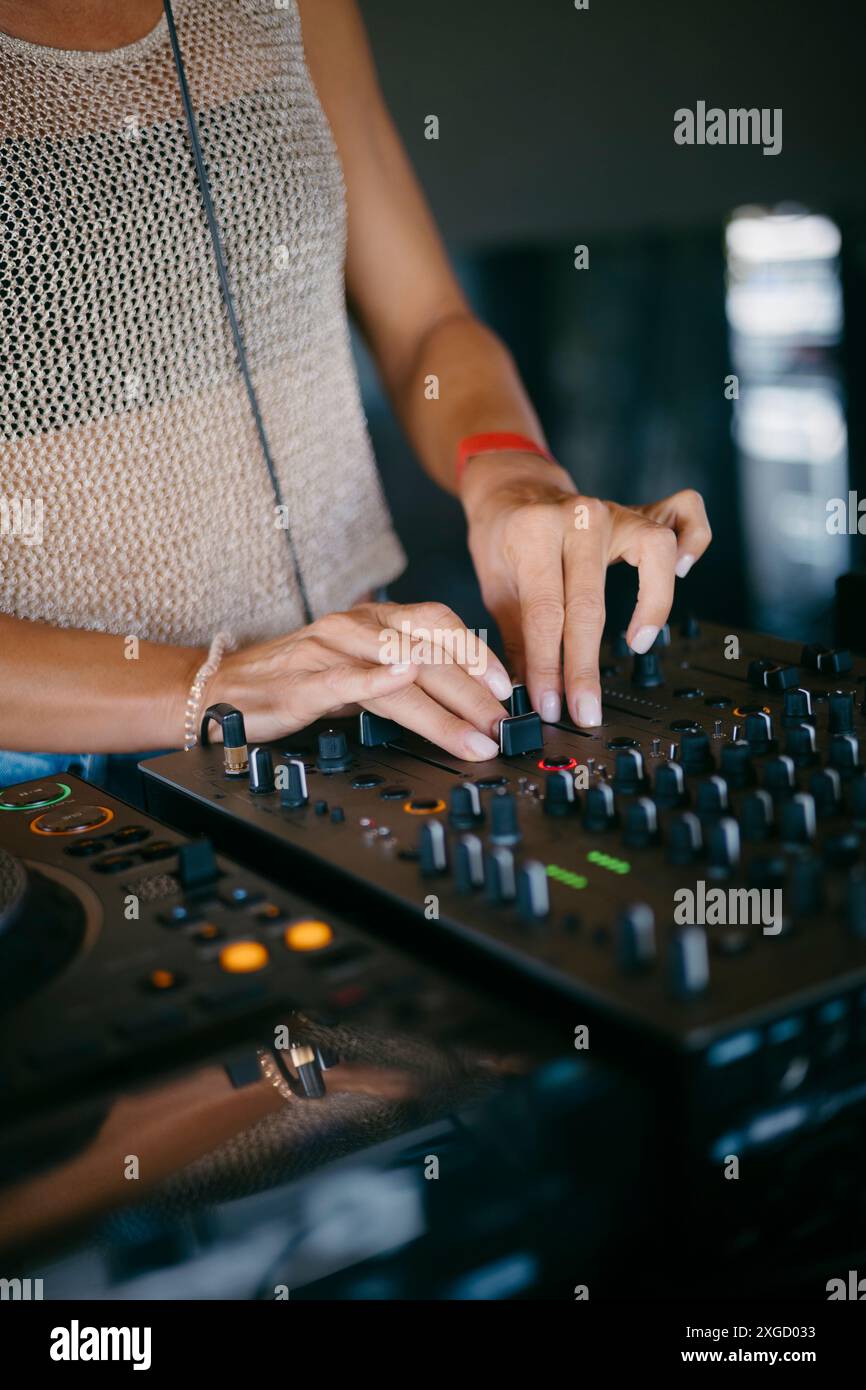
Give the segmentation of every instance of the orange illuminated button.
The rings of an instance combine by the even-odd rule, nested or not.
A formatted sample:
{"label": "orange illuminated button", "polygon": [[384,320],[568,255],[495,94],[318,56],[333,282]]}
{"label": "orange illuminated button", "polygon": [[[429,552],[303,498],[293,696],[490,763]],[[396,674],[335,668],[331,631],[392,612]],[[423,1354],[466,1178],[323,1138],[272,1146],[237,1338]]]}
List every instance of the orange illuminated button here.
{"label": "orange illuminated button", "polygon": [[33,832],[44,835],[72,835],[91,832],[104,826],[114,818],[114,813],[108,808],[98,805],[80,805],[75,802],[72,806],[46,812],[35,818],[30,824],[30,828]]}
{"label": "orange illuminated button", "polygon": [[247,940],[230,943],[221,950],[219,957],[220,966],[228,973],[250,973],[260,970],[266,966],[269,958],[267,948],[259,942]]}
{"label": "orange illuminated button", "polygon": [[322,949],[330,944],[334,937],[333,929],[324,921],[312,919],[293,922],[286,930],[284,934],[285,943],[288,948],[295,951],[313,951]]}
{"label": "orange illuminated button", "polygon": [[151,989],[159,992],[170,990],[176,987],[179,982],[177,977],[172,971],[165,969],[157,969],[152,971],[148,979],[148,984]]}

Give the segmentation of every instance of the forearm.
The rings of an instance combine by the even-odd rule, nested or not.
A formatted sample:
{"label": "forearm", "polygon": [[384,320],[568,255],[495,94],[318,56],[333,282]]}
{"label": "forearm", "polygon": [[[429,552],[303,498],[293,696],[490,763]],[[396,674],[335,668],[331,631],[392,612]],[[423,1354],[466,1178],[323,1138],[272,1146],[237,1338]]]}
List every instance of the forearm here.
{"label": "forearm", "polygon": [[447,491],[456,492],[455,458],[458,442],[468,436],[490,432],[520,433],[543,445],[545,441],[541,426],[509,352],[498,337],[470,313],[455,313],[440,320],[421,338],[408,368],[401,375],[385,372],[386,384],[393,404],[406,433],[427,472]]}
{"label": "forearm", "polygon": [[181,745],[185,702],[195,674],[206,654],[204,649],[132,641],[125,636],[57,627],[0,615],[0,687],[3,709],[0,745],[10,750],[71,753],[137,752]]}

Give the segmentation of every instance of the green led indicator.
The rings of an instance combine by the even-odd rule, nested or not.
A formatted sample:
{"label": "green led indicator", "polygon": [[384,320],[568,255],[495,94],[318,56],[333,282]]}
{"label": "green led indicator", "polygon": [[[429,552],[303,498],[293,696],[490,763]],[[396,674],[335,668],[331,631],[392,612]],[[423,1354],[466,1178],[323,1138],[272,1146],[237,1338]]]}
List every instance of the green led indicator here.
{"label": "green led indicator", "polygon": [[545,867],[548,876],[575,890],[584,889],[588,883],[587,878],[555,864],[550,864]]}
{"label": "green led indicator", "polygon": [[611,872],[621,875],[629,874],[631,867],[630,863],[603,853],[597,850],[592,850],[586,856],[588,861]]}
{"label": "green led indicator", "polygon": [[9,787],[0,791],[0,811],[30,811],[50,807],[70,797],[72,789],[65,783],[59,781],[54,784],[61,789],[60,794],[54,796],[39,798],[35,800],[26,800],[11,802],[3,802],[3,796],[14,791],[16,787]]}

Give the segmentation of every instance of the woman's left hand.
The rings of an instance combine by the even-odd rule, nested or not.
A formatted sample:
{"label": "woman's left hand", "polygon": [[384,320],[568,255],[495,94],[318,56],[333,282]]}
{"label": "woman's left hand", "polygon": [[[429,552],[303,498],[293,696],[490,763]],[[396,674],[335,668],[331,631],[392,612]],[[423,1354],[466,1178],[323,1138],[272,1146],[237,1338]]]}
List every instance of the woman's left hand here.
{"label": "woman's left hand", "polygon": [[631,650],[646,652],[670,614],[676,577],[684,577],[710,544],[711,534],[701,494],[688,488],[651,505],[628,507],[581,495],[565,470],[534,455],[500,454],[470,459],[462,481],[461,495],[469,526],[469,545],[486,605],[499,626],[510,676],[526,683],[533,706],[548,723],[559,719],[564,687],[572,720],[583,728],[601,723],[599,652],[605,617],[604,589],[607,565],[622,560],[638,568],[639,584],[637,600],[626,634]]}

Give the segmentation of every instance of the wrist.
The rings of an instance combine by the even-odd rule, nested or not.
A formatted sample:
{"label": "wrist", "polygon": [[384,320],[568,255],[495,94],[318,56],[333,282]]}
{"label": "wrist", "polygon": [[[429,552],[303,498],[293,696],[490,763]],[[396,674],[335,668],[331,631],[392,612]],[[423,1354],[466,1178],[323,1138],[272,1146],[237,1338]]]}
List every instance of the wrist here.
{"label": "wrist", "polygon": [[476,520],[487,504],[507,500],[537,500],[549,495],[552,501],[567,493],[577,493],[576,485],[566,470],[559,464],[535,454],[502,451],[475,455],[468,460],[460,482],[459,496],[468,521]]}

